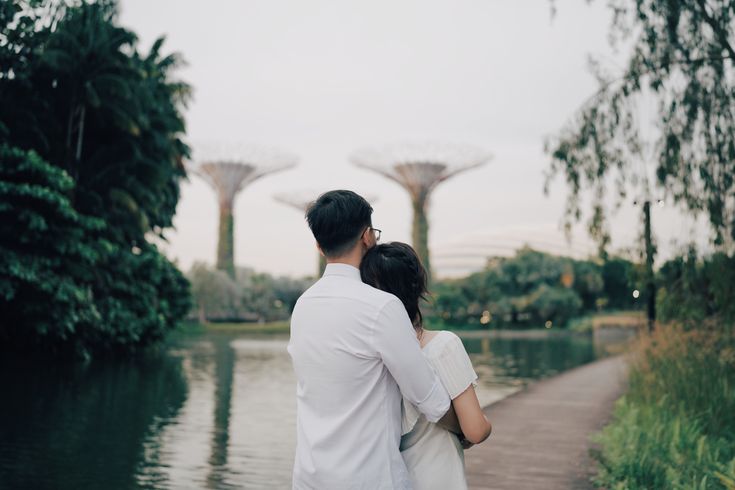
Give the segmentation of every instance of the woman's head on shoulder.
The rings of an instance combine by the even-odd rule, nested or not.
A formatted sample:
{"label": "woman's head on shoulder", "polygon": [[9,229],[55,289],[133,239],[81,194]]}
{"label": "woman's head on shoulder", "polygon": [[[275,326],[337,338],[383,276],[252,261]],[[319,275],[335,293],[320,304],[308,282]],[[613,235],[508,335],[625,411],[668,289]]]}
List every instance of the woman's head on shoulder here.
{"label": "woman's head on shoulder", "polygon": [[425,298],[427,291],[427,273],[414,249],[410,245],[400,242],[391,242],[377,245],[369,250],[363,258],[360,266],[361,278],[366,284],[390,293],[399,298],[404,305],[415,328],[422,327],[422,317],[419,307],[420,300]]}

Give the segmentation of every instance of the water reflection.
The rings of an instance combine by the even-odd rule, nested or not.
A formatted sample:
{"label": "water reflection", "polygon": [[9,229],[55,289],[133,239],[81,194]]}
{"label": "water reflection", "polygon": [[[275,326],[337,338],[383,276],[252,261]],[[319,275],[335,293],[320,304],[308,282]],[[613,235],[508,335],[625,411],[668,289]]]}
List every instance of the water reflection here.
{"label": "water reflection", "polygon": [[252,340],[225,335],[209,335],[204,338],[181,341],[174,351],[183,358],[183,371],[189,382],[189,396],[177,417],[161,431],[151,431],[148,443],[160,455],[155,460],[147,461],[140,469],[137,481],[140,486],[170,489],[189,488],[286,488],[290,486],[295,439],[295,379],[287,353],[285,339]]}
{"label": "water reflection", "polygon": [[235,354],[228,338],[216,337],[213,341],[215,364],[215,393],[214,426],[212,431],[211,454],[209,459],[210,471],[207,478],[208,486],[214,488],[222,488],[225,479],[228,457],[228,453],[231,406],[235,361]]}
{"label": "water reflection", "polygon": [[0,488],[17,489],[76,489],[93,488],[126,489],[135,488],[137,468],[147,457],[144,441],[151,430],[161,430],[168,420],[174,419],[187,397],[187,384],[178,358],[171,356],[154,359],[110,364],[101,363],[73,367],[5,360],[0,367],[0,379],[4,397],[0,405]]}
{"label": "water reflection", "polygon": [[558,373],[573,367],[592,361],[597,357],[592,343],[588,337],[584,336],[565,335],[540,338],[474,338],[464,339],[465,346],[475,362],[488,365],[495,368],[499,375],[510,378],[529,380]]}
{"label": "water reflection", "polygon": [[[68,489],[187,488],[289,488],[295,443],[295,379],[286,350],[286,339],[270,338],[262,339],[209,334],[177,341],[163,355],[149,359],[111,364],[95,363],[87,367],[60,367],[6,361],[0,374],[5,396],[0,406],[0,488]],[[593,360],[597,355],[591,337],[564,336],[543,338],[489,338],[485,336],[464,340],[479,376],[478,396],[484,405],[519,389],[531,379],[550,375]]]}
{"label": "water reflection", "polygon": [[286,349],[286,340],[260,341],[242,339],[232,342],[237,353],[236,398],[233,411],[232,438],[232,465],[242,473],[239,479],[240,485],[249,488],[290,488],[296,436],[295,416],[296,410],[295,391],[296,381]]}
{"label": "water reflection", "polygon": [[574,335],[555,335],[527,338],[509,338],[484,336],[476,338],[464,338],[463,341],[478,375],[477,395],[482,405],[490,404],[520,389],[530,381],[562,372],[573,367],[587,363],[598,357],[603,352],[596,352],[590,337]]}
{"label": "water reflection", "polygon": [[140,488],[203,488],[210,470],[209,459],[211,455],[213,416],[215,409],[215,370],[213,366],[215,349],[210,341],[201,340],[189,343],[186,347],[172,350],[170,354],[180,358],[183,373],[188,385],[188,397],[177,415],[173,417],[159,431],[154,427],[148,434],[145,444],[147,449],[146,454],[156,456],[146,458],[137,469],[136,482]]}

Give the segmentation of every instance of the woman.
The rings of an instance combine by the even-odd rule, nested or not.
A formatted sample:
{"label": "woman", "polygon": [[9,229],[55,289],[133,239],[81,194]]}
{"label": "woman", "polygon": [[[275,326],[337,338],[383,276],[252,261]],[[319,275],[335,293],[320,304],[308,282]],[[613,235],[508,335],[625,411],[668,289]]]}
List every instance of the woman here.
{"label": "woman", "polygon": [[482,442],[490,435],[491,425],[482,411],[474,389],[477,377],[460,339],[450,331],[428,331],[423,328],[419,301],[424,298],[427,291],[426,272],[412,247],[399,241],[375,246],[363,258],[360,269],[363,282],[393,294],[402,301],[412,321],[423,352],[452,398],[452,407],[457,419],[452,424],[453,414],[448,415],[438,424],[431,423],[412,405],[404,399],[401,444],[400,449],[416,490],[429,489],[467,489],[464,471],[463,448]]}

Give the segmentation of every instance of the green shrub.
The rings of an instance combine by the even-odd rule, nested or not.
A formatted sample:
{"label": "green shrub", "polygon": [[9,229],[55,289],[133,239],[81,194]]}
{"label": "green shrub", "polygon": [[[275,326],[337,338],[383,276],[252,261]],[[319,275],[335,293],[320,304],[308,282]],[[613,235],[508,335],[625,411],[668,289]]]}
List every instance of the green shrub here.
{"label": "green shrub", "polygon": [[105,226],[101,221],[80,215],[71,205],[69,194],[73,188],[73,182],[66,172],[50,165],[33,152],[28,152],[2,145],[0,149],[0,339],[3,345],[27,343],[61,344],[86,326],[100,322],[101,317],[93,302],[92,281],[94,266],[99,260],[99,249],[87,239],[90,233]]}
{"label": "green shrub", "polygon": [[163,52],[163,38],[157,39],[146,53],[139,49],[136,34],[118,25],[117,2],[45,2],[13,0],[0,6],[0,177],[0,349],[24,355],[33,351],[74,351],[86,357],[97,351],[134,348],[158,339],[190,310],[189,284],[180,272],[148,241],[152,235],[165,240],[164,231],[172,225],[189,150],[183,141],[185,128],[183,110],[191,92],[188,85],[174,77],[181,57]]}
{"label": "green shrub", "polygon": [[106,240],[109,228],[101,219],[85,216],[74,210],[69,197],[75,185],[67,173],[43,161],[37,154],[0,145],[0,345],[5,350],[28,352],[35,350],[72,352],[87,357],[93,352],[145,345],[162,338],[191,308],[188,282],[174,265],[149,244],[134,248]]}
{"label": "green shrub", "polygon": [[663,322],[678,321],[695,328],[706,318],[716,316],[726,323],[735,323],[735,257],[720,252],[700,258],[695,249],[690,249],[687,255],[675,258],[663,264],[658,275],[661,286],[658,291],[657,300],[658,319]]}
{"label": "green shrub", "polygon": [[709,489],[732,488],[735,484],[735,340],[731,329],[706,324],[697,330],[686,331],[676,326],[658,328],[652,335],[641,338],[635,352],[630,374],[630,390],[616,405],[613,422],[604,429],[597,439],[602,447],[599,457],[600,471],[596,483],[609,488],[620,489],[664,488],[669,489],[702,488]]}

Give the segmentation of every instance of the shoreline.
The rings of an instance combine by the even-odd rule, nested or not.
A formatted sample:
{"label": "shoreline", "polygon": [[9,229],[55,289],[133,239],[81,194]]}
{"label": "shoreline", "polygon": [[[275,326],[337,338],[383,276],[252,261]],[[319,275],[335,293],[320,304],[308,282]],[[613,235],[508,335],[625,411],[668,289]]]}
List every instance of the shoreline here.
{"label": "shoreline", "polygon": [[[281,334],[290,334],[290,324],[288,320],[262,323],[244,323],[214,322],[203,324],[196,322],[184,322],[170,333],[176,335],[199,335],[209,333],[258,334],[268,335]],[[492,338],[507,339],[540,339],[552,337],[581,336],[588,336],[593,334],[594,330],[578,330],[557,328],[550,329],[543,328],[523,329],[494,329],[490,330],[468,329],[440,329],[430,328],[426,330],[447,330],[453,332],[461,338],[472,339]],[[618,330],[622,332],[631,331],[630,327],[621,326],[619,327],[605,327],[609,329]]]}

